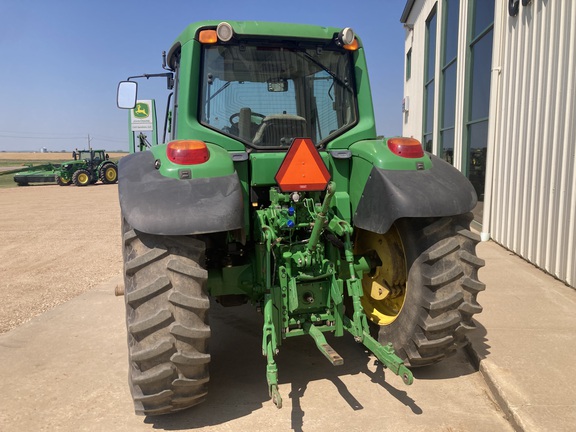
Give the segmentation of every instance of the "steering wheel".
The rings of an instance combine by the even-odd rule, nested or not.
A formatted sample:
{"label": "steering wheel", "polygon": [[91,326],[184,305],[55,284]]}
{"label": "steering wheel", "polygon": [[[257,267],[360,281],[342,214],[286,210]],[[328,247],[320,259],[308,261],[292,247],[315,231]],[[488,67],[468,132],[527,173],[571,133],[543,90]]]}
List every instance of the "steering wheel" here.
{"label": "steering wheel", "polygon": [[[240,113],[238,112],[233,114],[232,114],[229,119],[230,123],[234,126],[238,124],[239,120]],[[253,116],[254,117],[260,118],[263,120],[266,116],[262,114],[254,112],[252,112],[251,115],[251,121]]]}

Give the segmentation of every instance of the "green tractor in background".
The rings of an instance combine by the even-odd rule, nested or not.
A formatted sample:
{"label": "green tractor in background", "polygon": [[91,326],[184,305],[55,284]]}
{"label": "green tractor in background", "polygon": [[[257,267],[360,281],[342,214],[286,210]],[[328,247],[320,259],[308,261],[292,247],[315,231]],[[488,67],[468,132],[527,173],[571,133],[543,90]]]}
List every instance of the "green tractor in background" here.
{"label": "green tractor in background", "polygon": [[[469,181],[458,170],[432,154],[426,154],[418,141],[408,138],[377,138],[363,43],[351,29],[277,23],[204,21],[187,26],[164,57],[165,73],[141,77],[164,76],[168,81],[170,108],[166,116],[168,142],[120,159],[119,195],[122,218],[125,302],[129,353],[129,380],[136,413],[151,415],[170,413],[198,404],[206,398],[210,357],[208,350],[210,297],[225,307],[249,302],[263,312],[262,344],[269,393],[275,404],[281,407],[276,359],[284,339],[310,335],[323,355],[335,366],[344,360],[328,343],[326,333],[338,337],[349,334],[408,384],[414,379],[408,367],[429,365],[441,361],[467,342],[466,333],[474,328],[473,315],[483,310],[475,298],[486,287],[478,279],[478,269],[485,264],[474,253],[479,237],[469,229],[477,197]],[[118,86],[118,107],[134,109],[138,91],[134,76]]]}
{"label": "green tractor in background", "polygon": [[66,186],[73,184],[80,186],[84,186],[95,183],[99,180],[106,184],[113,184],[117,182],[118,178],[118,168],[116,163],[110,160],[104,150],[89,150],[72,151],[73,160],[67,161],[60,164],[44,164],[6,172],[3,174],[10,174],[15,173],[13,179],[20,186],[26,186],[32,183],[56,183],[61,186]]}
{"label": "green tractor in background", "polygon": [[61,186],[66,186],[72,184],[79,186],[84,186],[95,183],[99,180],[106,184],[113,184],[117,182],[118,178],[118,166],[112,161],[110,161],[108,156],[104,150],[82,150],[73,152],[73,160],[62,163],[59,170],[55,171],[55,179],[57,184]]}

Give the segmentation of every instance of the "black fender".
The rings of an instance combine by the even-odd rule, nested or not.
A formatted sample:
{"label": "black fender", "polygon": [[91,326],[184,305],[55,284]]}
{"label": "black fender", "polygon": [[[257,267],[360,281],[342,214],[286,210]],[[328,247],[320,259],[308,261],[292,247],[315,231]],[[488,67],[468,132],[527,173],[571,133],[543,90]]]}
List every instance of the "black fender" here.
{"label": "black fender", "polygon": [[133,228],[146,233],[161,235],[189,235],[228,231],[243,228],[243,204],[241,183],[236,173],[221,177],[189,179],[177,179],[165,177],[154,167],[155,158],[149,151],[126,156],[119,160],[119,178],[118,182],[119,198],[122,215]]}
{"label": "black fender", "polygon": [[117,164],[114,162],[110,160],[106,160],[102,162],[97,166],[97,171],[101,171],[105,166],[109,165],[113,165],[117,167]]}
{"label": "black fender", "polygon": [[442,217],[461,214],[469,212],[474,208],[477,202],[477,195],[470,181],[459,171],[451,165],[434,155],[429,155],[432,162],[432,169],[409,171],[389,170],[373,167],[365,186],[354,215],[354,226],[380,234],[386,233],[397,219],[408,217]]}

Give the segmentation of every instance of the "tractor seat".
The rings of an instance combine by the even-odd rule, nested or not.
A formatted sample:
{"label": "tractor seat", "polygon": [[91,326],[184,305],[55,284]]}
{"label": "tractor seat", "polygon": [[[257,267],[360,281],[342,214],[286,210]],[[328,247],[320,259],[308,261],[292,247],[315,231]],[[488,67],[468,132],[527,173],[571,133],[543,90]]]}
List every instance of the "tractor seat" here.
{"label": "tractor seat", "polygon": [[306,119],[300,116],[285,114],[276,114],[267,116],[263,119],[261,124],[254,137],[253,144],[259,146],[268,146],[273,147],[288,146],[294,138],[307,136],[306,129]]}

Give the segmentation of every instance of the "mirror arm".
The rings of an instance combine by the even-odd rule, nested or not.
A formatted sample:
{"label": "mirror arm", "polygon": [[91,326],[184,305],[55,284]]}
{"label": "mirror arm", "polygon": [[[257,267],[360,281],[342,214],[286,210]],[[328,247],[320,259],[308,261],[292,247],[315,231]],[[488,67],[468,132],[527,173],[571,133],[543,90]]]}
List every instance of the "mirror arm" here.
{"label": "mirror arm", "polygon": [[167,62],[166,51],[162,51],[162,68],[169,71],[174,72],[174,68],[173,70],[172,68],[167,66]]}
{"label": "mirror arm", "polygon": [[147,79],[157,77],[166,77],[167,79],[167,86],[170,91],[173,88],[174,84],[173,73],[171,72],[166,72],[168,73],[150,74],[145,74],[136,76],[132,76],[127,78],[127,81],[138,78],[145,78]]}

